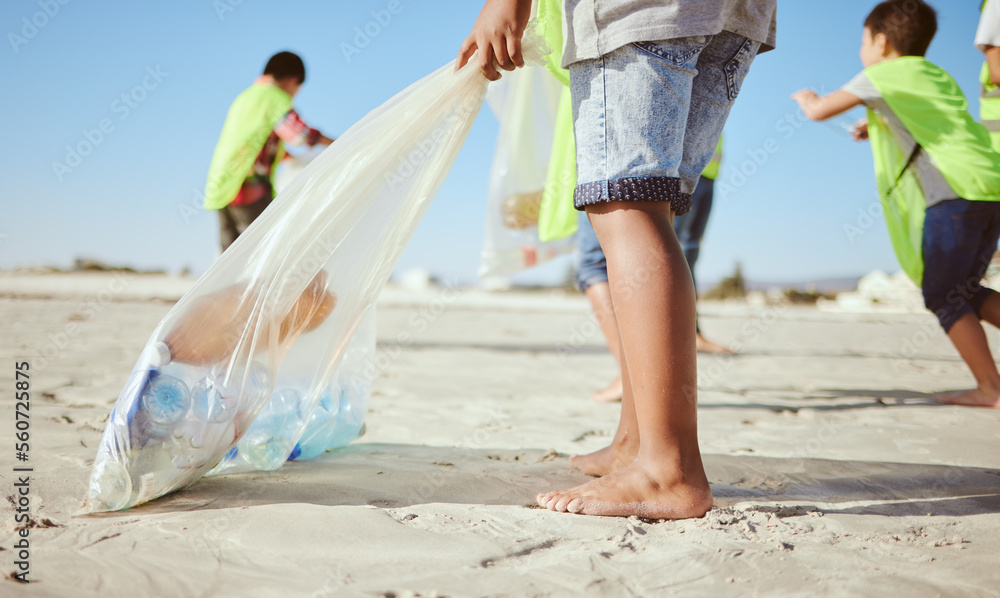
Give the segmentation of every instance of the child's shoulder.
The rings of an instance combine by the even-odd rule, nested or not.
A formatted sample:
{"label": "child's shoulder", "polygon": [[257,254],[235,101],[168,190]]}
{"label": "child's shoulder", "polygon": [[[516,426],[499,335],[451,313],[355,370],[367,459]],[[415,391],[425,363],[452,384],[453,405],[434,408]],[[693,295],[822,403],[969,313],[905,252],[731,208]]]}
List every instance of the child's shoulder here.
{"label": "child's shoulder", "polygon": [[862,72],[884,97],[895,96],[931,96],[940,100],[951,99],[965,99],[964,93],[953,76],[941,67],[922,57],[907,56],[872,65]]}

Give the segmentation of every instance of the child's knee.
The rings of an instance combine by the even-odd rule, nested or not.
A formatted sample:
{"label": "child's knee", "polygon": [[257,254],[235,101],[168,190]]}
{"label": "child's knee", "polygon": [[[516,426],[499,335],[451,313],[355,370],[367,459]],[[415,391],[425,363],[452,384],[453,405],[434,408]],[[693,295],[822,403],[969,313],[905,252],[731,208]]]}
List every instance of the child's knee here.
{"label": "child's knee", "polygon": [[925,307],[935,315],[945,333],[948,333],[957,321],[965,314],[970,313],[978,316],[977,312],[969,302],[964,298],[959,296],[950,298],[945,295],[929,295],[925,293],[924,296]]}

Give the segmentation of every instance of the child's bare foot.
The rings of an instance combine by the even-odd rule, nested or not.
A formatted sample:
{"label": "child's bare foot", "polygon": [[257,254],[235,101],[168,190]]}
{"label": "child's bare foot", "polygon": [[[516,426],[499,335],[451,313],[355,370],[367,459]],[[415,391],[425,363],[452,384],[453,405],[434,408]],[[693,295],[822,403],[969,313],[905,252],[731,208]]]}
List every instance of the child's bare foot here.
{"label": "child's bare foot", "polygon": [[939,396],[937,400],[941,403],[966,406],[1000,408],[1000,390],[990,390],[977,388],[967,391]]}
{"label": "child's bare foot", "polygon": [[703,476],[697,481],[683,480],[676,469],[657,463],[638,459],[626,468],[574,488],[537,495],[536,500],[539,505],[554,511],[603,516],[636,516],[654,519],[679,519],[701,517],[711,509],[713,503],[710,486]]}
{"label": "child's bare foot", "polygon": [[637,436],[627,436],[625,440],[618,441],[617,437],[609,446],[589,454],[583,455],[574,455],[570,457],[570,465],[585,474],[597,477],[603,476],[625,468],[633,462],[637,455],[639,446],[637,441],[633,440]]}
{"label": "child's bare foot", "polygon": [[696,337],[696,352],[715,354],[733,355],[737,353],[729,348],[706,339],[699,333]]}
{"label": "child's bare foot", "polygon": [[600,402],[616,402],[621,400],[623,395],[623,385],[621,376],[618,376],[615,380],[604,389],[594,392],[591,396],[593,401]]}

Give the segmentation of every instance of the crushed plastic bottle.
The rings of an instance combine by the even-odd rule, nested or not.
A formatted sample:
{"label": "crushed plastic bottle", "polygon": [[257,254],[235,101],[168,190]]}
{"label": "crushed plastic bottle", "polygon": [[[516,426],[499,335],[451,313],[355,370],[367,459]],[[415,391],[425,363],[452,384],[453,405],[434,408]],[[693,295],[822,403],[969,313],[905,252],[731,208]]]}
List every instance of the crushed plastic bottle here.
{"label": "crushed plastic bottle", "polygon": [[157,370],[151,370],[146,384],[139,399],[139,411],[145,424],[144,432],[150,436],[159,438],[167,436],[172,430],[174,425],[184,418],[191,406],[188,388],[182,381],[174,377],[162,374]]}
{"label": "crushed plastic bottle", "polygon": [[104,458],[95,463],[95,472],[98,474],[93,476],[90,482],[90,491],[94,497],[95,503],[103,510],[113,511],[125,508],[128,504],[132,495],[132,482],[125,468],[119,463],[107,455],[103,455]]}

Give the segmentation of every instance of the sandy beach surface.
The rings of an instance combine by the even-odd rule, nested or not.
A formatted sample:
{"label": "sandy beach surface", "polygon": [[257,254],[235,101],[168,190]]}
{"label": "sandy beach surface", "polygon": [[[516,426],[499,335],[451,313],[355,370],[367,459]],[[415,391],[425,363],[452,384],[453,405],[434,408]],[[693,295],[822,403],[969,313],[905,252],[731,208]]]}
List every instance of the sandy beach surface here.
{"label": "sandy beach surface", "polygon": [[[828,313],[810,307],[702,304],[702,327],[711,339],[743,347],[739,357],[699,356],[700,437],[716,505],[705,518],[677,522],[574,516],[534,508],[534,493],[587,481],[570,467],[566,456],[602,448],[614,432],[619,406],[593,403],[588,394],[608,382],[616,370],[581,295],[387,289],[378,306],[378,336],[385,369],[375,383],[366,435],[347,448],[271,472],[206,478],[188,488],[131,511],[75,518],[107,415],[149,333],[191,281],[131,275],[124,286],[112,284],[113,275],[0,275],[0,349],[4,400],[0,414],[0,488],[7,499],[0,510],[0,596],[885,596],[997,596],[1000,591],[1000,412],[936,405],[933,393],[971,386],[971,377],[930,314]],[[30,585],[12,582],[15,561],[13,363],[26,359],[32,364]]]}

